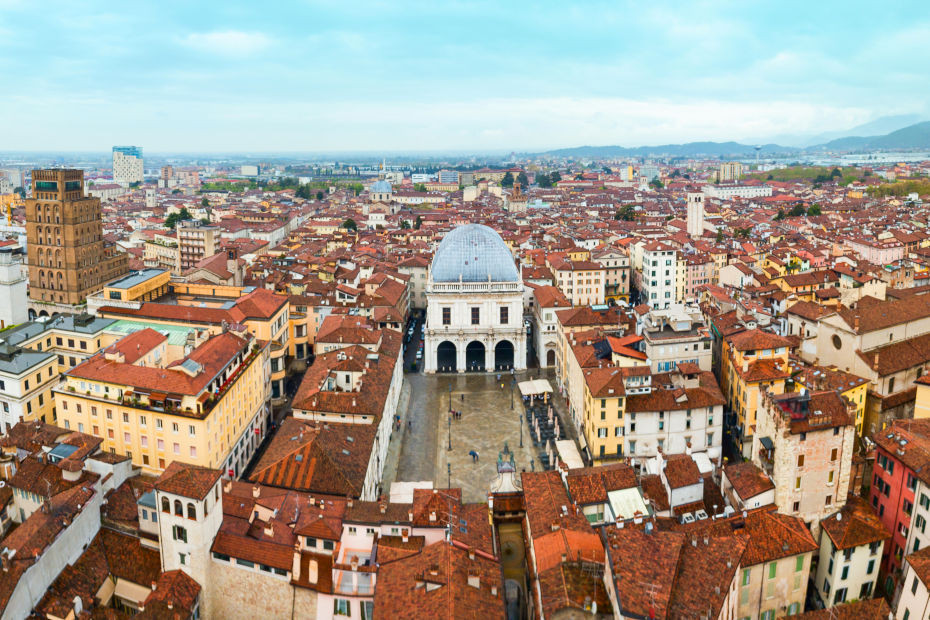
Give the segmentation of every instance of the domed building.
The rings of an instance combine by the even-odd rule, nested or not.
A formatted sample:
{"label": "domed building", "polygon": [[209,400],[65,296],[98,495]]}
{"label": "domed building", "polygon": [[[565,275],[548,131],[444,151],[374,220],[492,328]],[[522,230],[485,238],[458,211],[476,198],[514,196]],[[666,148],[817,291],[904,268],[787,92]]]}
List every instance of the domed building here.
{"label": "domed building", "polygon": [[455,228],[444,236],[436,251],[428,273],[426,287],[427,309],[424,338],[425,372],[455,372],[524,369],[526,365],[526,336],[523,324],[523,282],[512,253],[499,234],[487,226],[471,224]]}

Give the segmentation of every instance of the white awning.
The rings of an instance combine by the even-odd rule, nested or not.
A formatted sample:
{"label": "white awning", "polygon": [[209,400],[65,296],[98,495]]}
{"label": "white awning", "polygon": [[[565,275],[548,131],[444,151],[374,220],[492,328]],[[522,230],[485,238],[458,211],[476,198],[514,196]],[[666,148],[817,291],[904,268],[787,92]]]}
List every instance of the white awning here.
{"label": "white awning", "polygon": [[519,385],[520,391],[523,396],[534,396],[553,392],[551,386],[547,380],[539,379],[520,382]]}

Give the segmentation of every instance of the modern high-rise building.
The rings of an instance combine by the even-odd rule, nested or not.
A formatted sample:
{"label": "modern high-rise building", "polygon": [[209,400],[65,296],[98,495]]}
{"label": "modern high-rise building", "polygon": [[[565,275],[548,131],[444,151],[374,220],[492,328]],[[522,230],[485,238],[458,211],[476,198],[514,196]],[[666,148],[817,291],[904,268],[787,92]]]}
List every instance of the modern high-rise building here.
{"label": "modern high-rise building", "polygon": [[34,302],[74,306],[85,303],[88,295],[100,290],[105,283],[126,274],[128,270],[128,257],[111,246],[104,246],[100,202],[99,198],[85,196],[83,171],[72,169],[50,169],[32,171],[32,197],[26,200],[26,220],[29,273],[29,296]]}
{"label": "modern high-rise building", "polygon": [[725,162],[720,164],[718,171],[717,179],[722,182],[739,180],[743,171],[743,165],[739,162]]}
{"label": "modern high-rise building", "polygon": [[203,259],[214,255],[220,250],[220,227],[207,225],[198,220],[188,220],[177,224],[177,236],[179,252],[179,259],[178,272],[183,273],[194,266]]}
{"label": "modern high-rise building", "polygon": [[113,178],[116,183],[128,185],[132,183],[140,183],[144,180],[143,157],[143,152],[142,147],[132,146],[114,146],[112,150],[112,158]]}

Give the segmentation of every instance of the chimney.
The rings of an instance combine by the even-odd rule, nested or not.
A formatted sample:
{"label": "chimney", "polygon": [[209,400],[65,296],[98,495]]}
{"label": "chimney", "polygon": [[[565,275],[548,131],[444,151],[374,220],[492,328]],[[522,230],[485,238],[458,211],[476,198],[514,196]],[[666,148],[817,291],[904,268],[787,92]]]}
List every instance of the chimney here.
{"label": "chimney", "polygon": [[292,565],[292,577],[294,581],[298,581],[300,577],[300,565],[301,561],[300,548],[300,542],[296,541],[294,547],[294,551]]}
{"label": "chimney", "polygon": [[157,589],[157,582],[153,581],[151,583],[151,589],[152,591],[156,591]]}
{"label": "chimney", "polygon": [[274,533],[273,522],[269,522],[264,529],[264,534],[269,537],[273,537]]}
{"label": "chimney", "polygon": [[358,556],[354,555],[353,555],[350,562],[351,567],[353,571],[357,571],[358,567],[359,560]]}
{"label": "chimney", "polygon": [[73,607],[75,618],[80,617],[83,611],[83,601],[80,596],[75,596],[73,600]]}
{"label": "chimney", "polygon": [[854,318],[854,323],[853,328],[854,326],[854,331],[858,333],[859,331],[859,326],[860,324],[859,319],[859,315],[857,314]]}
{"label": "chimney", "polygon": [[223,489],[224,493],[228,494],[231,492],[232,488],[232,480],[226,480],[223,486]]}
{"label": "chimney", "polygon": [[9,556],[5,553],[0,553],[0,565],[2,565],[2,572],[9,572],[11,565],[11,560]]}
{"label": "chimney", "polygon": [[876,350],[875,356],[873,360],[873,370],[877,371],[879,366],[879,360],[880,352]]}
{"label": "chimney", "polygon": [[252,494],[253,498],[258,498],[260,494],[260,488],[258,485],[254,485],[252,489]]}
{"label": "chimney", "polygon": [[386,512],[386,507],[387,507],[386,503],[382,502],[379,507],[380,509],[381,514],[385,514]]}
{"label": "chimney", "polygon": [[429,515],[429,520],[432,521],[436,521],[437,519],[437,515],[435,511],[431,511]]}
{"label": "chimney", "polygon": [[315,498],[311,495],[310,497],[309,495],[309,505],[313,506],[316,502]]}
{"label": "chimney", "polygon": [[409,531],[405,527],[402,531],[402,539],[403,543],[405,543],[409,542]]}
{"label": "chimney", "polygon": [[496,597],[497,595],[497,587],[496,585],[492,585],[491,588],[491,595]]}
{"label": "chimney", "polygon": [[170,610],[174,609],[173,608],[173,601],[169,600],[167,602],[167,608]]}
{"label": "chimney", "polygon": [[468,578],[467,582],[469,586],[476,588],[480,588],[480,578],[477,570],[470,569],[468,574]]}
{"label": "chimney", "polygon": [[474,560],[475,558],[475,551],[473,547],[469,547],[468,550],[468,556],[470,560]]}

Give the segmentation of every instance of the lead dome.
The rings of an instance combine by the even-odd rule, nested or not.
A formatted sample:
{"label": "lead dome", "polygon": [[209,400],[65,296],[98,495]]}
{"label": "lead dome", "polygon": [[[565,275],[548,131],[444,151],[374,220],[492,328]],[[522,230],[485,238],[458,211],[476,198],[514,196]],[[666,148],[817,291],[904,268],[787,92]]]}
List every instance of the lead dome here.
{"label": "lead dome", "polygon": [[470,224],[455,228],[444,236],[435,253],[431,266],[431,277],[434,282],[474,282],[518,282],[520,278],[511,251],[498,233],[489,227],[478,224]]}

